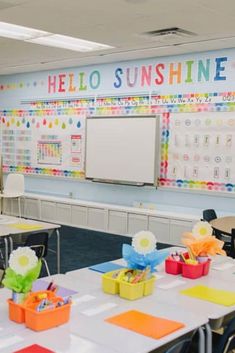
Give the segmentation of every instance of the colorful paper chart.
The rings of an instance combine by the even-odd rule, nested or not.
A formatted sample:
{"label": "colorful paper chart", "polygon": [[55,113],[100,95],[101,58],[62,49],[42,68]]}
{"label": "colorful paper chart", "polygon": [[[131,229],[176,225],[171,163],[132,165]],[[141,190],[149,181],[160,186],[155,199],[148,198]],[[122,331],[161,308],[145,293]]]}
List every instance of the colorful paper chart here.
{"label": "colorful paper chart", "polygon": [[39,225],[26,224],[22,223],[15,223],[17,224],[8,225],[11,227],[16,228],[22,230],[35,230],[42,229],[43,227]]}
{"label": "colorful paper chart", "polygon": [[225,306],[230,306],[235,305],[235,292],[222,290],[214,288],[210,288],[206,286],[200,285],[196,285],[196,286],[183,290],[180,291],[181,294],[196,298],[207,301],[217,304]]}
{"label": "colorful paper chart", "polygon": [[88,268],[91,270],[99,272],[104,273],[116,270],[123,268],[123,266],[110,262],[104,262],[106,263],[102,263],[95,265],[94,265]]}
{"label": "colorful paper chart", "polygon": [[110,323],[127,329],[138,333],[155,339],[159,339],[180,329],[185,326],[183,323],[162,318],[153,316],[139,311],[131,310],[115,316],[106,319],[106,321]]}
{"label": "colorful paper chart", "polygon": [[36,344],[32,344],[34,345],[31,345],[22,349],[18,350],[12,353],[56,353],[53,351]]}

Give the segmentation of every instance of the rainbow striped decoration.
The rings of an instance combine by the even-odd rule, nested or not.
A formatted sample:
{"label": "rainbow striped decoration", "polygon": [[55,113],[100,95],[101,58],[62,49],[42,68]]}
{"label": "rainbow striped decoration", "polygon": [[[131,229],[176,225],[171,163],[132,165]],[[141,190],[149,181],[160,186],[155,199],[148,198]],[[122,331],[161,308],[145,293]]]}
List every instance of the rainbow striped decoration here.
{"label": "rainbow striped decoration", "polygon": [[3,172],[9,173],[10,172],[17,172],[25,174],[35,175],[50,176],[62,177],[71,178],[84,179],[85,177],[84,171],[80,171],[62,170],[58,169],[42,168],[37,168],[22,166],[3,166]]}
{"label": "rainbow striped decoration", "polygon": [[158,184],[159,186],[163,187],[176,188],[187,189],[202,190],[207,191],[228,192],[235,192],[235,184],[227,183],[227,184],[208,181],[198,181],[174,179],[160,178],[159,177]]}

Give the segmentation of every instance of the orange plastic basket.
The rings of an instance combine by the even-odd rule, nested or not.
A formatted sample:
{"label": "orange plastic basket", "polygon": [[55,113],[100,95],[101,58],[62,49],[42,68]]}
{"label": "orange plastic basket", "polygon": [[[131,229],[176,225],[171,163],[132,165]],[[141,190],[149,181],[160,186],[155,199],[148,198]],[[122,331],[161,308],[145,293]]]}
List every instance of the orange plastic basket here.
{"label": "orange plastic basket", "polygon": [[71,303],[65,304],[61,306],[55,307],[50,309],[48,308],[42,311],[37,311],[37,308],[41,301],[44,296],[55,305],[59,302],[64,300],[62,297],[57,297],[55,293],[51,291],[39,291],[30,293],[27,298],[22,304],[18,304],[14,302],[10,299],[8,299],[9,309],[9,319],[18,323],[25,323],[25,325],[33,330],[38,331],[44,330],[61,325],[68,322],[70,315]]}
{"label": "orange plastic basket", "polygon": [[69,321],[70,315],[71,304],[66,304],[62,306],[54,308],[55,309],[47,309],[43,311],[39,312],[36,311],[36,305],[32,305],[31,307],[26,307],[25,310],[25,326],[35,331],[40,331],[49,329],[63,324]]}
{"label": "orange plastic basket", "polygon": [[24,305],[20,304],[18,304],[12,301],[12,299],[8,299],[9,311],[9,319],[17,323],[24,323],[25,321],[25,310]]}

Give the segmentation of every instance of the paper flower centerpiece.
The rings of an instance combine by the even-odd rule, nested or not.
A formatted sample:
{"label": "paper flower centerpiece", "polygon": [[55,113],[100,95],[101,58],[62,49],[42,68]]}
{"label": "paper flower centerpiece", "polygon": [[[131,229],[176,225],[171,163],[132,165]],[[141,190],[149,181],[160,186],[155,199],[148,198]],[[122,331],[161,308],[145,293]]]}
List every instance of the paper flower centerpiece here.
{"label": "paper flower centerpiece", "polygon": [[197,237],[206,236],[211,236],[213,232],[213,229],[211,225],[207,222],[203,221],[200,221],[196,223],[193,228],[192,231],[193,236],[197,238]]}
{"label": "paper flower centerpiece", "polygon": [[149,266],[152,273],[155,269],[155,265],[156,266],[161,263],[168,255],[169,251],[167,250],[156,250],[156,246],[157,240],[153,233],[146,231],[140,231],[133,236],[132,242],[132,246],[127,244],[123,244],[122,251],[122,257],[126,260],[128,268],[133,269],[145,270]]}
{"label": "paper flower centerpiece", "polygon": [[225,251],[222,250],[224,243],[212,235],[213,229],[208,222],[201,221],[196,223],[192,230],[192,233],[188,232],[183,234],[182,242],[192,253],[196,257],[212,255],[212,256],[217,254],[226,255]]}
{"label": "paper flower centerpiece", "polygon": [[6,271],[4,278],[2,282],[5,287],[15,292],[20,293],[25,293],[29,292],[32,288],[33,282],[39,277],[41,269],[41,260],[38,259],[34,251],[29,247],[19,247],[11,253],[9,261],[9,266]]}

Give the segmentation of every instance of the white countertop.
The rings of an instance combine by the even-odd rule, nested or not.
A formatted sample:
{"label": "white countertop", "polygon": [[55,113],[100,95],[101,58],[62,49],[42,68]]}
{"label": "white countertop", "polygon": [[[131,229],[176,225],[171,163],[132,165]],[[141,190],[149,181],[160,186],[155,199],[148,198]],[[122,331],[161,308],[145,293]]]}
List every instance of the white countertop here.
{"label": "white countertop", "polygon": [[105,203],[88,201],[63,197],[59,197],[52,195],[48,195],[32,193],[25,193],[25,197],[34,198],[47,201],[64,203],[74,205],[98,208],[102,208],[112,210],[128,212],[132,213],[156,216],[158,217],[188,220],[190,221],[195,220],[195,221],[200,220],[201,216],[201,210],[197,209],[182,207],[174,206],[163,204],[156,205],[156,209],[152,209],[140,207],[134,207],[122,205],[110,204]]}

